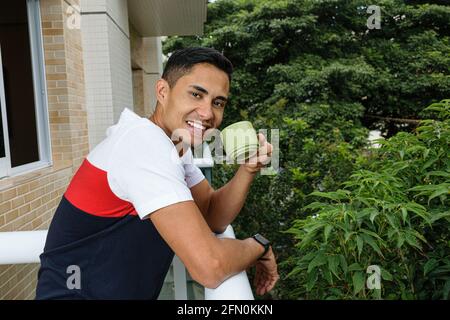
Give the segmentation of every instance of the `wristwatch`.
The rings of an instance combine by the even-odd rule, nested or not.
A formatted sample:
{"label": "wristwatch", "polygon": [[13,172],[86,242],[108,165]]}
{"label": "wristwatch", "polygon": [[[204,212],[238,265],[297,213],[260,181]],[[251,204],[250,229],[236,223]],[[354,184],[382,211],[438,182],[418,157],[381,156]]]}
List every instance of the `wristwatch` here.
{"label": "wristwatch", "polygon": [[266,254],[270,248],[270,244],[271,245],[270,241],[261,235],[262,234],[256,233],[252,238],[254,239],[260,244],[264,247],[264,252],[260,257],[258,260],[259,260],[266,255]]}

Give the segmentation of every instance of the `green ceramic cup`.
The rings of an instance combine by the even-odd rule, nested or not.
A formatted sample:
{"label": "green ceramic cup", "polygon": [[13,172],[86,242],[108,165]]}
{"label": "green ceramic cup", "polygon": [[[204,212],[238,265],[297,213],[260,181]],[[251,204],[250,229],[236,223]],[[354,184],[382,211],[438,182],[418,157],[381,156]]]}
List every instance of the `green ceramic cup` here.
{"label": "green ceramic cup", "polygon": [[256,154],[259,146],[257,134],[250,121],[241,121],[230,125],[221,131],[221,137],[225,152],[230,159],[234,161],[237,160],[246,160]]}

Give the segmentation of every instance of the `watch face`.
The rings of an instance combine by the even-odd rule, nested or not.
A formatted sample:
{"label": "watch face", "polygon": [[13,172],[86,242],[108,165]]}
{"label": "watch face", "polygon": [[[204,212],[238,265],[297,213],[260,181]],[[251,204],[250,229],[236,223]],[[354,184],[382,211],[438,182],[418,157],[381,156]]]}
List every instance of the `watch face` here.
{"label": "watch face", "polygon": [[254,236],[256,240],[264,245],[270,244],[270,241],[261,235],[259,234],[257,234]]}

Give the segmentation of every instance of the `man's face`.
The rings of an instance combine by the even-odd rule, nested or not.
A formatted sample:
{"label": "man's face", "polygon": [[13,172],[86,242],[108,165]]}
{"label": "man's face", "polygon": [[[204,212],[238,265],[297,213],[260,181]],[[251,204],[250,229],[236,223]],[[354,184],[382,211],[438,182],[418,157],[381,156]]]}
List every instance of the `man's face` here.
{"label": "man's face", "polygon": [[185,129],[176,131],[177,135],[185,141],[190,140],[192,146],[200,144],[203,140],[205,131],[210,128],[218,128],[222,122],[224,110],[229,91],[229,80],[227,74],[213,65],[205,63],[201,63],[194,66],[189,73],[179,78],[173,88],[167,87],[167,99],[164,99],[164,109],[163,120],[165,129],[172,135],[176,129]]}

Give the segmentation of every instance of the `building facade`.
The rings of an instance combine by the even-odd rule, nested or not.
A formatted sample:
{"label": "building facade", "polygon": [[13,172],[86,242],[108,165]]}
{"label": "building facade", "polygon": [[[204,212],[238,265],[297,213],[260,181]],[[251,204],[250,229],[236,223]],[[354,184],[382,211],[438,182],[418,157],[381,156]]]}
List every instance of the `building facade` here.
{"label": "building facade", "polygon": [[[105,137],[106,128],[115,123],[124,107],[128,107],[142,116],[150,116],[155,106],[154,85],[162,73],[162,63],[161,36],[202,34],[206,15],[207,0],[17,0],[0,3],[0,228],[0,232],[48,229],[56,207],[72,176],[90,150]],[[0,265],[0,299],[34,299],[38,264],[24,264],[20,265]]]}

